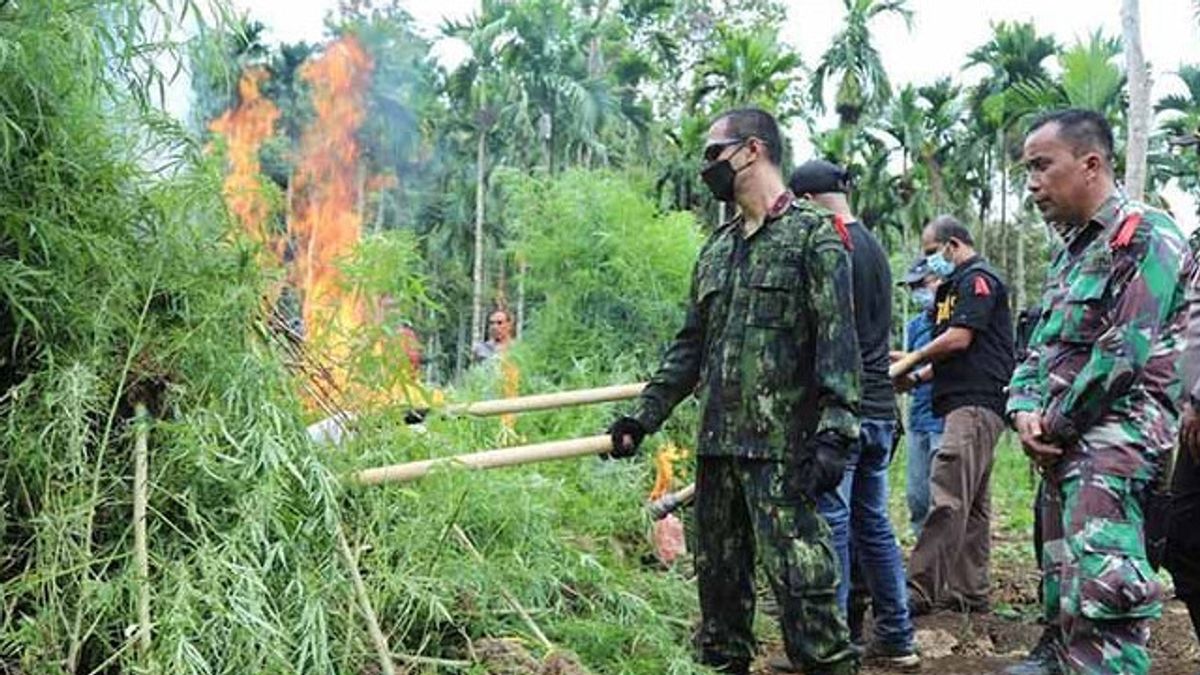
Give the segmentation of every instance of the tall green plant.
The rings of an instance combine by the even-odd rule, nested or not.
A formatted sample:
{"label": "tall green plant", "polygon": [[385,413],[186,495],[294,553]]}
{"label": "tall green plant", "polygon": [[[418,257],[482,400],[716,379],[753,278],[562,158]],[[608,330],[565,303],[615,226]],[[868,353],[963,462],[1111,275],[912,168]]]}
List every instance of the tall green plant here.
{"label": "tall green plant", "polygon": [[[232,237],[214,163],[197,154],[197,145],[153,106],[164,61],[162,29],[197,8],[186,2],[156,10],[134,2],[72,3],[53,1],[4,6],[0,34],[8,76],[0,85],[0,249],[0,311],[16,328],[15,386],[1,392],[0,467],[5,499],[3,569],[7,614],[0,628],[0,651],[10,666],[26,672],[154,671],[187,673],[335,672],[358,660],[365,634],[345,603],[344,569],[333,554],[333,528],[338,519],[336,485],[305,444],[287,374],[262,340],[258,318],[266,287],[250,245]],[[132,564],[130,421],[135,402],[147,404],[156,418],[150,433],[149,534],[150,578],[142,579]],[[147,653],[135,648],[125,628],[134,622],[134,598],[146,586],[151,596],[152,646]]]}
{"label": "tall green plant", "polygon": [[878,111],[891,96],[891,86],[882,60],[871,39],[870,23],[878,17],[887,14],[897,14],[911,27],[912,13],[905,0],[842,0],[846,10],[845,23],[822,56],[811,83],[811,96],[817,110],[824,111],[825,83],[840,74],[835,99],[835,107],[843,125],[854,125],[865,111]]}
{"label": "tall green plant", "polygon": [[570,379],[575,373],[644,372],[656,363],[663,346],[682,320],[681,309],[690,285],[690,272],[701,238],[692,215],[678,212],[661,214],[645,195],[648,187],[627,177],[605,172],[576,170],[549,179],[509,173],[504,176],[505,216],[516,232],[515,247],[529,263],[528,287],[533,324],[522,342],[537,372],[549,378]]}

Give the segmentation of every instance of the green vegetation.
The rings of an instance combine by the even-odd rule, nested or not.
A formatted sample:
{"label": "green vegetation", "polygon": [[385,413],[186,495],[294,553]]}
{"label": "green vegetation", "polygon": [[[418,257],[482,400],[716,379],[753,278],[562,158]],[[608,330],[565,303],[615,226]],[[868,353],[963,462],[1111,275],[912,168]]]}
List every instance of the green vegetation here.
{"label": "green vegetation", "polygon": [[[174,2],[36,0],[0,4],[0,434],[3,620],[0,625],[0,669],[24,672],[375,673],[379,659],[351,581],[357,569],[392,653],[428,671],[497,672],[496,645],[543,660],[558,650],[597,673],[694,673],[689,640],[697,603],[686,563],[666,571],[653,562],[643,504],[654,477],[651,461],[574,460],[478,474],[441,472],[417,484],[366,489],[343,480],[352,470],[509,444],[591,435],[606,427],[618,404],[525,415],[508,431],[495,420],[430,418],[424,427],[407,426],[401,405],[361,412],[351,441],[339,448],[314,446],[303,429],[312,416],[297,385],[295,345],[280,336],[274,311],[298,319],[280,288],[295,281],[285,266],[260,263],[286,257],[302,137],[317,113],[303,69],[326,45],[267,45],[253,16],[232,20],[223,5]],[[921,224],[941,210],[962,214],[1025,298],[1034,297],[1049,244],[1019,195],[1010,157],[1028,115],[1065,102],[1097,106],[1122,128],[1124,82],[1114,41],[1099,34],[1066,49],[1028,24],[1003,24],[969,59],[989,73],[979,87],[962,88],[949,78],[924,86],[891,82],[871,40],[872,16],[912,13],[904,1],[846,0],[845,39],[808,67],[775,30],[789,8],[771,0],[484,1],[471,20],[441,27],[473,50],[454,72],[439,66],[410,16],[390,2],[347,2],[328,22],[329,38],[354,36],[373,62],[357,144],[354,210],[364,237],[340,268],[345,288],[387,307],[356,336],[348,366],[357,385],[377,392],[412,383],[393,352],[374,348],[411,325],[425,348],[423,383],[457,401],[490,398],[500,391],[492,368],[467,368],[481,309],[504,303],[524,319],[521,340],[513,350],[524,394],[644,379],[678,324],[696,251],[719,211],[695,176],[707,123],[719,108],[753,103],[810,132],[820,154],[848,163],[857,173],[856,209],[888,245],[896,272],[908,265]],[[232,149],[208,124],[240,101],[238,77],[251,66],[266,69],[261,92],[281,113],[270,138],[257,151],[267,242],[246,238],[221,195]],[[1195,65],[1179,68],[1188,93],[1161,100],[1151,187],[1173,177],[1197,195],[1200,78]],[[1032,481],[1011,439],[1000,448],[994,479],[999,528],[1017,542],[1030,530]],[[149,579],[135,570],[132,514],[134,409],[150,408]],[[177,63],[190,71],[194,98],[187,127],[164,115],[158,103]],[[690,445],[697,416],[687,402],[658,439]],[[137,597],[149,588],[153,639],[146,653],[135,645]],[[506,593],[526,608],[553,648],[510,606]],[[461,527],[486,561],[479,564],[455,536]],[[898,524],[904,521],[899,460],[894,484]],[[837,121],[820,117],[829,94]],[[1027,555],[1024,543],[1002,555]]]}

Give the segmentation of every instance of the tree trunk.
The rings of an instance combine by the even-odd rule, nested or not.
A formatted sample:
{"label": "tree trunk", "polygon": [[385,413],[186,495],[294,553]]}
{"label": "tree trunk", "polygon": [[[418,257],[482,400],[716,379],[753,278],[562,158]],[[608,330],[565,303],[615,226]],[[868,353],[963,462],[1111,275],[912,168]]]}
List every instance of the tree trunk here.
{"label": "tree trunk", "polygon": [[1000,168],[1000,215],[998,237],[998,242],[1001,259],[1001,266],[1007,280],[1011,282],[1011,271],[1009,267],[1009,257],[1007,243],[1008,236],[1007,227],[1007,194],[1008,190],[1007,179],[1007,166],[1008,160],[1004,145],[1004,132],[1002,128],[997,131]]}
{"label": "tree trunk", "polygon": [[472,346],[467,333],[467,326],[464,318],[464,314],[460,313],[456,332],[457,342],[457,347],[455,351],[454,368],[454,378],[457,382],[461,377],[465,368],[465,358],[470,352]]}
{"label": "tree trunk", "polygon": [[1142,49],[1140,19],[1139,0],[1123,0],[1121,14],[1127,75],[1129,82],[1128,138],[1126,147],[1125,190],[1129,197],[1136,200],[1144,200],[1147,166],[1148,136],[1150,110],[1149,103],[1150,83]]}
{"label": "tree trunk", "polygon": [[525,323],[526,305],[525,282],[528,271],[528,266],[523,256],[518,256],[517,304],[516,331],[516,337],[522,336]]}
{"label": "tree trunk", "polygon": [[1024,218],[1019,216],[1014,225],[1017,243],[1016,248],[1016,261],[1015,276],[1013,282],[1015,289],[1016,308],[1020,310],[1026,308],[1026,294],[1025,290],[1026,284],[1026,256],[1024,234]]}
{"label": "tree trunk", "polygon": [[483,231],[485,200],[485,189],[484,182],[486,177],[485,164],[486,140],[486,132],[482,127],[478,132],[476,202],[474,236],[473,286],[471,330],[468,345],[476,340],[482,339],[483,305],[483,252],[484,244]]}
{"label": "tree trunk", "polygon": [[983,159],[983,173],[986,183],[982,188],[983,192],[980,197],[979,212],[979,231],[977,235],[980,255],[987,258],[987,222],[989,215],[990,201],[992,197],[991,190],[991,152],[985,149]]}

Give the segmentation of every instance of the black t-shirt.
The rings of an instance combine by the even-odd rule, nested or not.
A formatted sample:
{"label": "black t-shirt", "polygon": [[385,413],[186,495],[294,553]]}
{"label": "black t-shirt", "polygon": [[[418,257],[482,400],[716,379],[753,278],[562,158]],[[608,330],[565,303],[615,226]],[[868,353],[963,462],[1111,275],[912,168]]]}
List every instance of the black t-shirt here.
{"label": "black t-shirt", "polygon": [[937,415],[944,416],[954,409],[967,406],[981,406],[991,408],[1003,417],[1005,405],[1005,391],[1014,367],[1013,331],[1007,289],[997,274],[977,255],[958,267],[938,289],[934,333],[935,339],[951,327],[964,327],[973,330],[973,340],[966,350],[934,364],[933,407]]}
{"label": "black t-shirt", "polygon": [[892,383],[888,376],[891,329],[891,304],[892,282],[887,255],[875,237],[859,221],[846,224],[853,247],[850,253],[854,291],[856,330],[861,354],[862,370],[860,414],[862,418],[891,420],[895,418],[896,401]]}

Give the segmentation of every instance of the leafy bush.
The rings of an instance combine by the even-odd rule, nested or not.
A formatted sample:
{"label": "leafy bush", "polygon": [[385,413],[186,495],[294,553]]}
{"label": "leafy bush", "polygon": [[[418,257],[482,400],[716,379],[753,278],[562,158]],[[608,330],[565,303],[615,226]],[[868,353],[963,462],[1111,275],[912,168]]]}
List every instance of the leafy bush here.
{"label": "leafy bush", "polygon": [[498,177],[506,200],[504,216],[516,232],[515,250],[530,266],[526,281],[531,320],[521,348],[530,368],[549,378],[570,379],[572,372],[605,373],[645,372],[656,363],[666,343],[682,323],[683,307],[690,285],[690,272],[703,238],[692,214],[683,212],[661,213],[648,196],[649,187],[629,176],[606,171],[571,170],[554,177],[508,173]]}
{"label": "leafy bush", "polygon": [[[231,237],[216,164],[149,103],[159,42],[142,28],[178,16],[179,7],[143,11],[136,2],[69,3],[51,0],[0,7],[0,54],[7,75],[0,83],[0,312],[9,381],[0,393],[0,478],[4,489],[0,654],[5,667],[25,672],[348,673],[368,671],[376,660],[337,542],[344,531],[393,651],[463,659],[480,639],[528,632],[501,597],[505,588],[530,609],[549,638],[601,673],[691,673],[687,636],[695,596],[684,576],[643,567],[647,523],[640,506],[650,480],[648,463],[569,462],[486,474],[445,473],[413,486],[344,490],[337,475],[360,467],[485,447],[495,441],[495,421],[432,420],[425,435],[403,426],[396,409],[365,415],[355,441],[341,451],[313,447],[306,439],[291,377],[264,336],[262,301],[268,290],[251,244]],[[603,176],[602,200],[587,202],[609,216],[586,220],[559,195],[560,210],[596,227],[587,248],[559,249],[554,258],[606,250],[606,279],[566,276],[533,285],[539,317],[528,343],[548,379],[600,382],[613,368],[599,358],[639,350],[613,362],[647,364],[677,313],[697,235],[683,216],[661,217],[624,189],[620,178]],[[402,307],[424,306],[410,241],[373,240],[347,269],[352,284],[386,287]],[[148,539],[150,578],[142,580],[134,566],[131,515],[133,404],[151,409]],[[648,330],[644,335],[594,340],[566,317],[599,301],[603,316],[626,311]],[[528,418],[521,430],[531,439],[593,432],[610,412],[590,410]],[[147,585],[152,593],[153,646],[144,654],[135,646],[136,599]],[[447,534],[454,523],[470,534],[488,562],[480,566]],[[568,246],[544,222],[529,243]],[[581,354],[594,372],[575,371],[564,354]],[[536,270],[551,272],[550,258],[530,250]],[[601,289],[615,278],[628,297]],[[574,294],[553,285],[592,284]],[[570,177],[576,190],[594,177]],[[387,263],[405,267],[389,278]]]}

